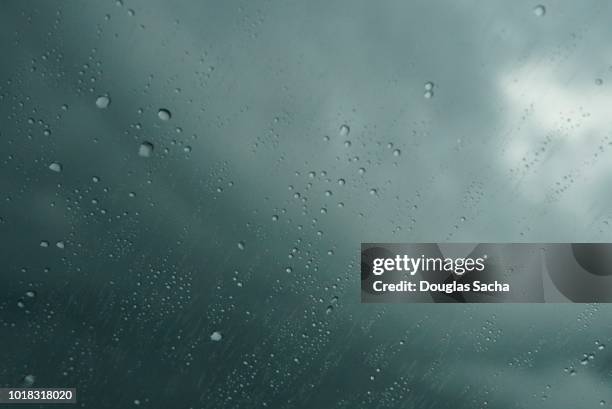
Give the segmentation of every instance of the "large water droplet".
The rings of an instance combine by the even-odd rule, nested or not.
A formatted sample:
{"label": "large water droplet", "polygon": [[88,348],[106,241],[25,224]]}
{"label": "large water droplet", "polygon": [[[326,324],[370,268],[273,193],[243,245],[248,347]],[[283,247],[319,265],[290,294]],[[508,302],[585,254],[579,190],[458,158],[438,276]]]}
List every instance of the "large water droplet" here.
{"label": "large water droplet", "polygon": [[168,121],[172,116],[171,112],[168,109],[162,108],[158,110],[158,117],[163,121]]}
{"label": "large water droplet", "polygon": [[109,106],[110,102],[110,98],[106,95],[101,95],[103,96],[99,96],[96,100],[96,106],[101,109],[105,109]]}
{"label": "large water droplet", "polygon": [[150,142],[143,142],[139,147],[138,154],[139,156],[144,157],[148,157],[152,156],[154,149],[154,145]]}
{"label": "large water droplet", "polygon": [[543,5],[538,5],[533,8],[533,12],[535,16],[540,17],[544,16],[546,13],[546,7]]}

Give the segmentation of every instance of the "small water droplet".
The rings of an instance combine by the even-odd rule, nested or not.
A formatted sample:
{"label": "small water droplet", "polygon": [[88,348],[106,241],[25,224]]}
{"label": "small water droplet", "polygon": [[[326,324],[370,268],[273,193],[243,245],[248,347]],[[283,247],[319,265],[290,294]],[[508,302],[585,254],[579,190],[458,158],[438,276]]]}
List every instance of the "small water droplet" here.
{"label": "small water droplet", "polygon": [[393,151],[393,155],[397,157],[399,157],[401,155],[401,151],[400,149],[396,149]]}
{"label": "small water droplet", "polygon": [[56,243],[56,247],[60,249],[64,249],[65,247],[65,243],[63,241],[59,241]]}
{"label": "small water droplet", "polygon": [[210,336],[211,341],[217,342],[222,340],[222,336],[221,332],[217,331],[214,331]]}
{"label": "small water droplet", "polygon": [[424,86],[424,88],[426,91],[430,91],[433,90],[434,86],[433,82],[426,82]]}
{"label": "small water droplet", "polygon": [[49,243],[48,241],[44,241],[44,240],[40,242],[40,247],[46,248],[49,247]]}
{"label": "small water droplet", "polygon": [[340,126],[340,136],[344,136],[342,137],[348,136],[350,132],[350,128],[348,125],[344,124]]}
{"label": "small water droplet", "polygon": [[54,162],[49,165],[49,168],[51,171],[58,172],[58,173],[62,171],[62,166],[61,164],[57,162]]}
{"label": "small water droplet", "polygon": [[599,78],[598,78],[595,80],[595,84],[599,86],[603,85],[603,79]]}
{"label": "small water droplet", "polygon": [[433,91],[425,91],[424,96],[424,98],[429,99],[433,98],[434,94]]}
{"label": "small water droplet", "polygon": [[245,248],[245,243],[242,241],[241,241],[237,243],[237,247],[241,250],[244,250]]}

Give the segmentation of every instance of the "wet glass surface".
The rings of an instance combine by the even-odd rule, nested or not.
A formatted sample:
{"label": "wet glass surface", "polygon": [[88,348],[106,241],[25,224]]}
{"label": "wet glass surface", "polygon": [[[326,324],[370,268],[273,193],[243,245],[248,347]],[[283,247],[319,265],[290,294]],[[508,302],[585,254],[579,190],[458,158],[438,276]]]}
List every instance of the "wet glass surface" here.
{"label": "wet glass surface", "polygon": [[194,1],[10,1],[0,5],[0,281],[0,387],[76,387],[81,408],[511,408],[608,407],[612,404],[609,307],[605,305],[362,305],[359,301],[359,247],[361,242],[611,242],[610,178],[612,85],[611,2],[552,1],[545,4],[523,1]]}

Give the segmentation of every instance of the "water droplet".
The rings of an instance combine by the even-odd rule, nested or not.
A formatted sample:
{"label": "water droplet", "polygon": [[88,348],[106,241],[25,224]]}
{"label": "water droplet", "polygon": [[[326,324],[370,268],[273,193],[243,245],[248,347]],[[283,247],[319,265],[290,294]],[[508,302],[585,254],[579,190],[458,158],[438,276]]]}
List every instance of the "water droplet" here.
{"label": "water droplet", "polygon": [[245,248],[245,243],[242,241],[241,241],[237,243],[237,247],[241,250],[244,250]]}
{"label": "water droplet", "polygon": [[98,108],[101,109],[106,109],[110,104],[110,98],[106,95],[102,95],[97,98],[95,103]]}
{"label": "water droplet", "polygon": [[599,86],[603,85],[603,79],[599,78],[598,78],[595,80],[595,84]]}
{"label": "water droplet", "polygon": [[424,94],[424,98],[429,99],[433,98],[434,94],[433,91],[426,91]]}
{"label": "water droplet", "polygon": [[154,145],[150,142],[143,142],[139,147],[138,154],[139,156],[144,157],[150,157],[153,153],[154,149]]}
{"label": "water droplet", "polygon": [[347,149],[348,148],[351,146],[351,142],[350,140],[346,140],[344,143],[344,145]]}
{"label": "water droplet", "polygon": [[340,127],[340,136],[344,136],[342,137],[348,136],[350,132],[350,128],[348,125],[344,124]]}
{"label": "water droplet", "polygon": [[340,178],[339,180],[338,178],[338,184],[341,186],[345,185],[346,182],[345,179]]}
{"label": "water droplet", "polygon": [[401,151],[400,149],[396,149],[393,151],[393,155],[397,157],[399,157],[401,155]]}
{"label": "water droplet", "polygon": [[222,340],[222,334],[218,331],[214,331],[210,336],[211,341],[213,341],[217,342]]}
{"label": "water droplet", "polygon": [[59,241],[56,243],[56,247],[60,249],[64,249],[65,247],[65,243],[63,241]]}
{"label": "water droplet", "polygon": [[533,8],[533,12],[535,16],[540,17],[544,16],[546,13],[546,7],[543,5],[538,5]]}
{"label": "water droplet", "polygon": [[433,90],[434,86],[435,85],[431,82],[426,82],[424,86],[424,87],[426,91],[430,91]]}
{"label": "water droplet", "polygon": [[31,298],[35,298],[36,296],[36,295],[35,291],[31,290],[27,291],[26,291],[25,295],[27,296],[25,297]]}
{"label": "water droplet", "polygon": [[163,121],[168,121],[172,116],[171,112],[168,109],[162,108],[158,110],[158,117]]}
{"label": "water droplet", "polygon": [[99,177],[95,176],[94,177],[93,175],[92,180],[94,183],[98,183],[100,181]]}
{"label": "water droplet", "polygon": [[40,247],[47,248],[49,246],[49,242],[48,241],[44,241],[44,240],[40,242]]}
{"label": "water droplet", "polygon": [[273,215],[272,218],[273,221],[278,221],[279,217],[278,215]]}
{"label": "water droplet", "polygon": [[35,383],[36,379],[34,375],[31,374],[27,374],[29,375],[24,376],[23,381],[24,385],[28,387],[32,386]]}
{"label": "water droplet", "polygon": [[49,165],[49,168],[51,171],[58,172],[58,173],[62,171],[62,166],[61,164],[57,162],[54,162]]}

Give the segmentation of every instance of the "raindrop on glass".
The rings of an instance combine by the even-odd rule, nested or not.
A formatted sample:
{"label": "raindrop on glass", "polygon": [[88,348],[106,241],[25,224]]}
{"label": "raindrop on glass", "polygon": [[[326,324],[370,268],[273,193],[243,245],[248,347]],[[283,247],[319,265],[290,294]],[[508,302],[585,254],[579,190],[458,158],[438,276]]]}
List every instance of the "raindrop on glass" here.
{"label": "raindrop on glass", "polygon": [[533,8],[533,12],[535,16],[540,17],[544,16],[546,13],[546,7],[543,5],[538,5]]}
{"label": "raindrop on glass", "polygon": [[139,156],[144,157],[148,157],[152,156],[154,150],[154,146],[152,143],[148,142],[143,142],[139,147],[138,154]]}
{"label": "raindrop on glass", "polygon": [[163,121],[168,121],[172,116],[171,112],[167,109],[162,108],[158,110],[158,117]]}
{"label": "raindrop on glass", "polygon": [[100,109],[105,109],[109,106],[110,102],[110,98],[108,96],[104,95],[97,97],[95,104]]}

